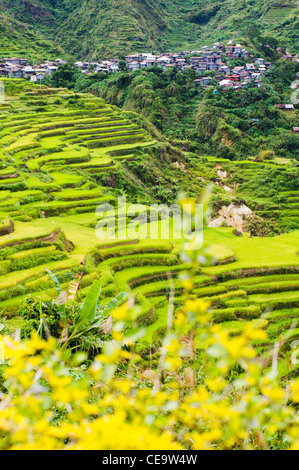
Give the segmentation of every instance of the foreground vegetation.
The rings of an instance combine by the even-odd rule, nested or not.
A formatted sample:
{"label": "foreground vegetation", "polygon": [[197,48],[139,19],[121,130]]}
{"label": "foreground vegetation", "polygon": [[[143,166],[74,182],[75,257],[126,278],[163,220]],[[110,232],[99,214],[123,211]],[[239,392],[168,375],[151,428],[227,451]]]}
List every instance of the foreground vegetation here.
{"label": "foreground vegetation", "polygon": [[[174,315],[174,289],[171,288],[167,313],[167,329],[159,344],[149,352],[140,349],[141,341],[147,334],[147,328],[138,324],[139,308],[130,300],[124,303],[124,297],[103,315],[104,311],[98,300],[99,291],[95,282],[80,313],[79,323],[87,331],[96,318],[100,318],[99,327],[110,312],[110,326],[100,354],[91,360],[81,351],[72,355],[65,332],[57,341],[54,336],[42,341],[42,330],[33,332],[30,339],[20,342],[9,336],[0,336],[0,344],[4,359],[0,371],[1,410],[0,431],[0,448],[18,450],[47,449],[88,450],[92,449],[109,450],[184,450],[234,450],[298,449],[298,416],[297,412],[299,381],[292,378],[279,379],[279,365],[282,349],[293,334],[293,329],[271,348],[265,358],[256,355],[255,345],[268,341],[263,319],[247,323],[236,337],[233,330],[227,331],[221,326],[213,323],[208,301],[192,298],[190,294],[201,251],[190,251],[182,252],[186,268],[185,289],[181,306]],[[45,326],[49,317],[43,315]]]}

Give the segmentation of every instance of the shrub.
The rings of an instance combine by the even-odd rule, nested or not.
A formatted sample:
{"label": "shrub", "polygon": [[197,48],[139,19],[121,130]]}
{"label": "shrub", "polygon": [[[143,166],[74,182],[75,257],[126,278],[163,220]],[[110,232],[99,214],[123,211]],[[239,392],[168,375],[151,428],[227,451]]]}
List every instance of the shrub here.
{"label": "shrub", "polygon": [[24,259],[16,259],[11,262],[11,269],[12,271],[16,271],[28,269],[37,266],[41,265],[46,264],[52,261],[59,261],[67,259],[68,257],[66,253],[59,252],[55,252],[51,254],[36,257],[33,255],[28,257]]}
{"label": "shrub", "polygon": [[[112,343],[104,347],[103,353],[85,370],[78,368],[84,359],[82,354],[71,359],[58,350],[55,340],[42,341],[37,335],[33,335],[26,343],[20,344],[7,337],[0,337],[1,343],[5,346],[6,362],[1,371],[5,376],[5,383],[0,379],[0,386],[4,394],[10,393],[10,400],[6,400],[2,410],[1,431],[4,438],[1,442],[2,449],[113,449],[174,450],[235,449],[269,449],[274,445],[279,448],[296,449],[298,444],[297,413],[295,404],[299,401],[299,381],[293,379],[285,390],[274,374],[263,377],[263,366],[257,359],[250,342],[266,340],[266,333],[253,324],[242,327],[240,335],[232,337],[217,325],[211,325],[204,302],[187,300],[180,315],[176,316],[171,333],[168,329],[157,333],[153,342],[163,345],[162,353],[155,355],[149,365],[155,364],[157,372],[148,369],[140,371],[142,379],[131,376],[141,358],[135,351],[121,346],[128,342],[133,348],[135,341],[130,335],[131,327],[126,337],[123,320],[126,319],[127,326],[135,324],[133,312],[127,306],[113,311]],[[205,358],[199,375],[194,365],[194,327],[199,329],[201,349],[196,356],[196,361]],[[122,376],[118,378],[116,371],[119,366],[122,370]],[[145,328],[138,328],[140,336]]]}
{"label": "shrub", "polygon": [[111,298],[117,295],[118,291],[115,285],[116,284],[110,284],[108,285],[102,289],[102,294],[104,298]]}
{"label": "shrub", "polygon": [[11,268],[11,262],[10,260],[0,261],[0,274],[1,276],[10,272]]}
{"label": "shrub", "polygon": [[26,338],[30,337],[32,331],[40,332],[42,337],[47,338],[47,333],[52,335],[57,338],[61,332],[61,317],[59,313],[59,305],[54,300],[50,301],[43,301],[39,298],[28,296],[25,301],[21,306],[18,313],[25,321],[22,330],[22,336]]}

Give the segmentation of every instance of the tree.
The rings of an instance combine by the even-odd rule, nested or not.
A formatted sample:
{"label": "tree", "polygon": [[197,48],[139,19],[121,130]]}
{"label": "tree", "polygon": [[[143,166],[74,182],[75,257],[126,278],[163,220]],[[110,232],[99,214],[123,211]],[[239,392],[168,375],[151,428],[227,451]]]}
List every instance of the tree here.
{"label": "tree", "polygon": [[119,70],[122,71],[126,71],[127,69],[127,64],[125,60],[120,60],[119,65]]}
{"label": "tree", "polygon": [[197,124],[196,126],[202,137],[207,139],[211,137],[215,132],[217,128],[220,118],[222,114],[221,110],[218,108],[213,106],[209,106],[204,103],[199,106],[197,113],[196,120]]}
{"label": "tree", "polygon": [[50,79],[51,85],[55,87],[72,89],[75,87],[76,81],[81,75],[81,73],[78,68],[71,64],[67,63],[67,64],[60,66],[57,71],[53,73]]}
{"label": "tree", "polygon": [[263,36],[265,37],[261,37],[260,40],[261,44],[270,46],[271,47],[275,49],[278,47],[279,43],[277,39],[271,36]]}

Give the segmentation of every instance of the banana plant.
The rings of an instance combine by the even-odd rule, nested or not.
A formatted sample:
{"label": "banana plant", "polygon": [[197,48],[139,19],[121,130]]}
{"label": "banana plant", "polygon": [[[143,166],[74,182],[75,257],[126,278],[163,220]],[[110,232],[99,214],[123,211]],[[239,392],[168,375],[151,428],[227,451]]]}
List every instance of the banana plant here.
{"label": "banana plant", "polygon": [[59,312],[63,329],[60,340],[60,344],[65,348],[69,347],[72,342],[82,339],[91,333],[99,332],[113,311],[125,302],[128,297],[128,293],[121,293],[113,299],[103,306],[100,301],[101,287],[101,281],[96,281],[92,284],[84,303],[81,305],[78,316],[72,326],[72,330],[69,335],[68,326],[68,321],[66,305],[68,300],[67,293],[63,291],[59,282],[55,275],[51,271],[47,270],[48,273],[53,281],[58,293],[57,303],[60,305]]}

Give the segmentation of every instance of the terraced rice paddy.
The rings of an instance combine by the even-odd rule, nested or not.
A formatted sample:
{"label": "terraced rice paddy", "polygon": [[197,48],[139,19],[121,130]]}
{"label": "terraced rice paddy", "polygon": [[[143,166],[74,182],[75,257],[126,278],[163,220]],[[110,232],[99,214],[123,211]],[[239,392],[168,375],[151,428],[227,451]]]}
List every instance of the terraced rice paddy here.
{"label": "terraced rice paddy", "polygon": [[[117,108],[105,105],[101,100],[90,95],[75,95],[65,90],[40,89],[17,81],[7,81],[9,109],[0,110],[0,317],[15,319],[20,305],[29,293],[49,300],[57,295],[53,284],[45,269],[55,272],[66,291],[77,273],[84,273],[78,296],[82,300],[95,278],[102,281],[102,298],[104,302],[124,290],[133,294],[139,307],[139,321],[150,325],[144,344],[145,348],[153,344],[159,331],[166,327],[169,295],[174,286],[175,309],[179,309],[183,302],[184,286],[182,274],[186,268],[179,256],[180,249],[175,235],[166,240],[139,239],[137,235],[128,240],[121,236],[116,240],[100,241],[95,234],[95,228],[102,215],[95,212],[99,204],[108,203],[113,206],[117,203],[111,189],[97,184],[97,175],[103,172],[112,174],[125,159],[135,160],[136,152],[142,152],[155,143],[145,131],[129,121]],[[192,296],[207,300],[213,313],[214,322],[220,323],[233,335],[238,334],[247,322],[258,322],[269,331],[269,343],[256,345],[262,354],[266,354],[271,343],[277,342],[286,331],[291,331],[285,347],[285,359],[282,363],[281,375],[292,372],[288,360],[291,341],[299,337],[299,331],[293,323],[298,317],[299,293],[298,231],[268,239],[236,237],[231,228],[210,229],[205,230],[205,242],[217,259],[215,266],[203,267],[195,277]],[[297,192],[289,192],[281,187],[281,192],[285,197],[296,219],[299,199]],[[162,222],[156,222],[158,232],[164,228]],[[252,166],[245,167],[243,171],[251,171]]]}
{"label": "terraced rice paddy", "polygon": [[285,7],[283,8],[271,8],[263,18],[263,22],[271,24],[274,23],[279,22],[283,20],[288,17],[291,13],[295,12],[295,8],[289,8]]}
{"label": "terraced rice paddy", "polygon": [[[45,299],[55,296],[54,286],[46,274],[46,268],[53,270],[67,286],[76,272],[85,272],[86,255],[98,242],[94,232],[96,222],[95,209],[101,203],[113,203],[114,197],[105,189],[96,184],[96,175],[103,172],[111,173],[117,168],[120,159],[133,158],[136,150],[155,143],[145,131],[126,119],[118,109],[109,106],[91,95],[75,95],[64,89],[40,89],[23,81],[5,80],[7,108],[1,110],[0,119],[0,240],[1,250],[0,273],[0,307],[2,314],[14,315],[23,299],[29,293],[42,294]],[[88,285],[99,276],[95,273],[86,273],[81,286]],[[117,152],[117,158],[110,157],[110,152]],[[75,223],[67,219],[78,216]],[[90,220],[87,225],[82,224],[86,217]]]}

